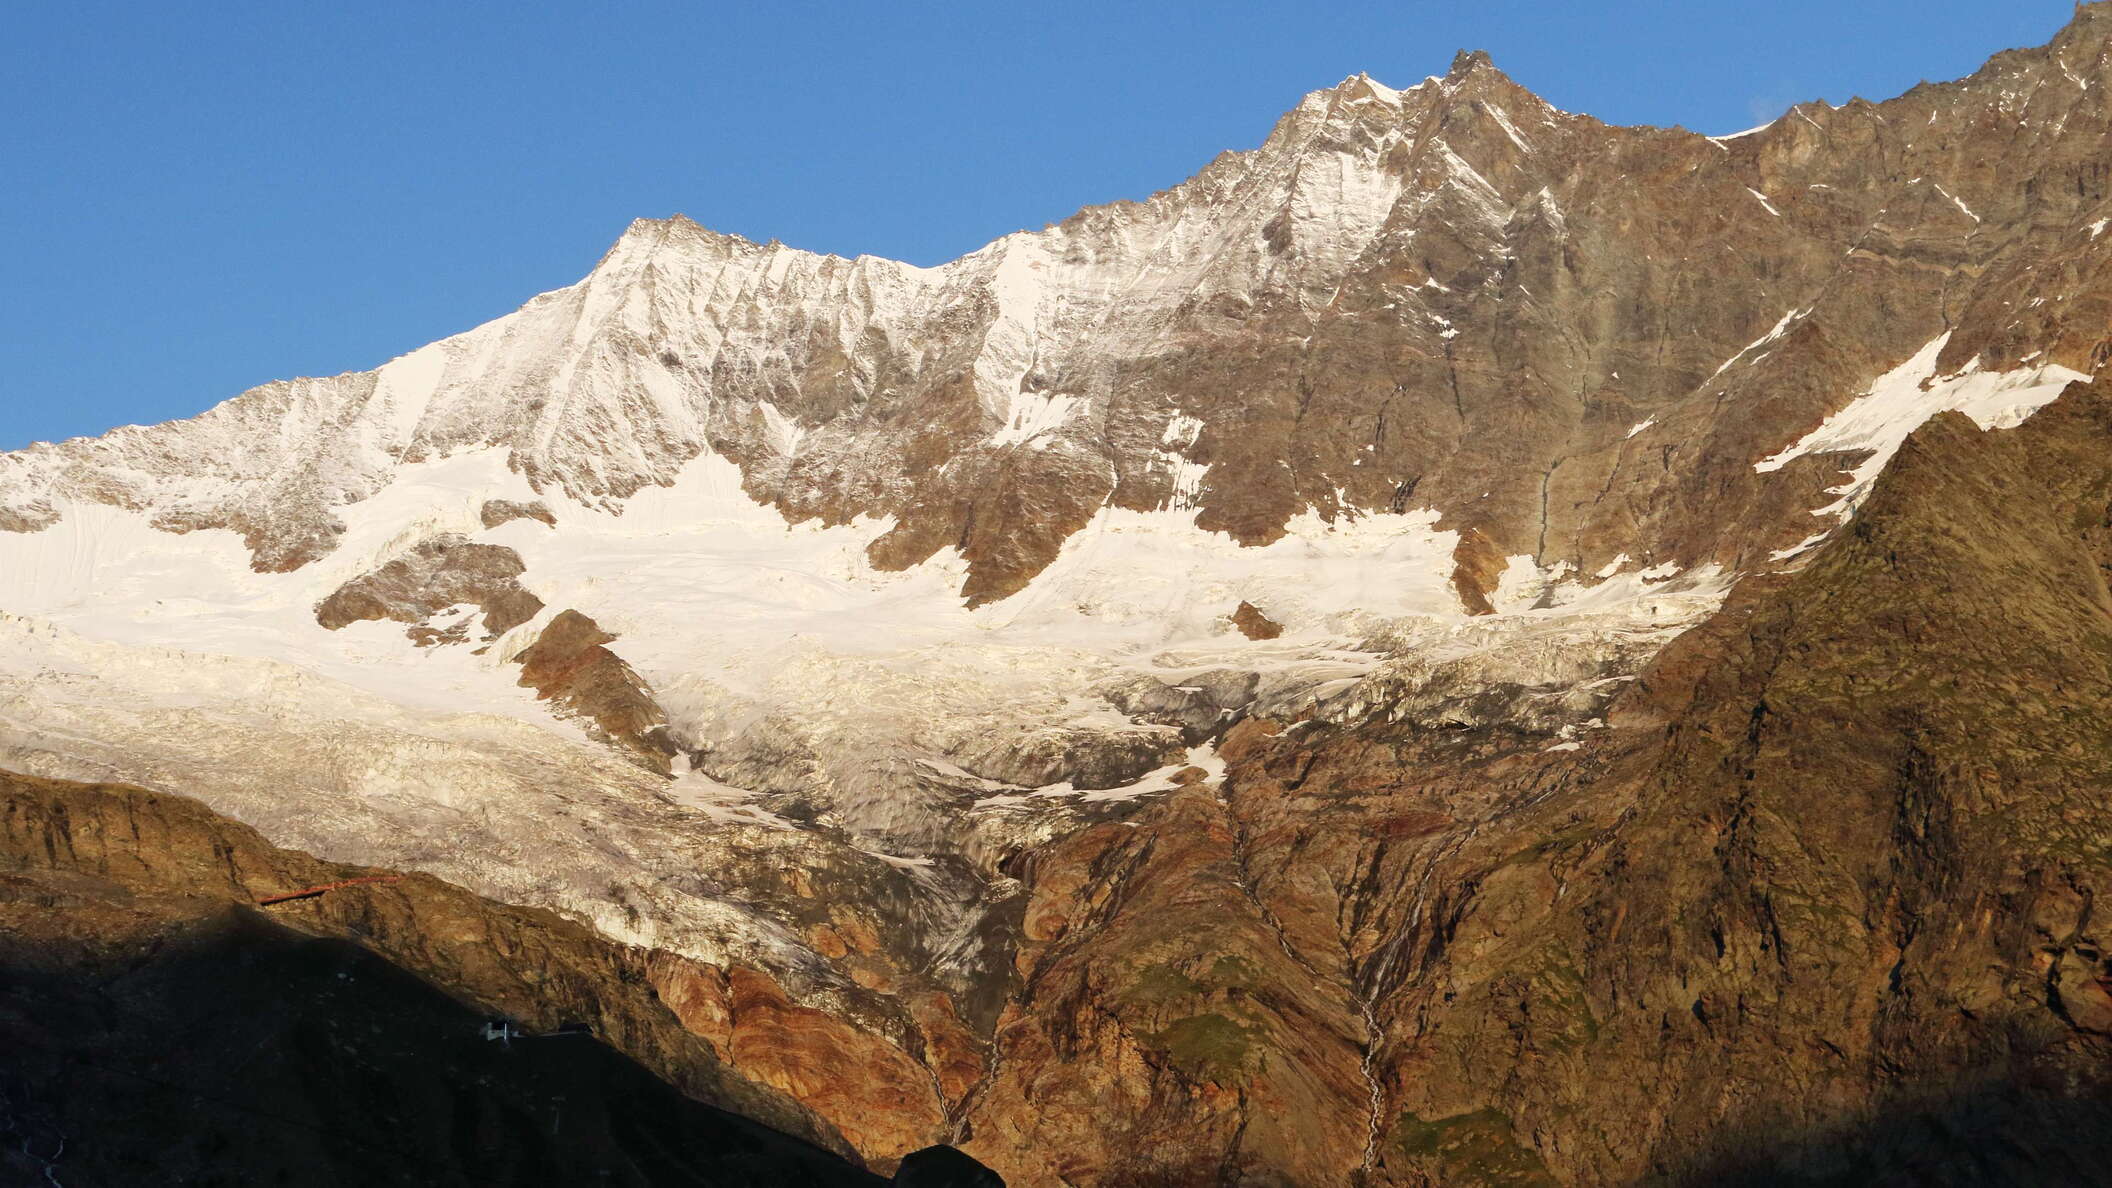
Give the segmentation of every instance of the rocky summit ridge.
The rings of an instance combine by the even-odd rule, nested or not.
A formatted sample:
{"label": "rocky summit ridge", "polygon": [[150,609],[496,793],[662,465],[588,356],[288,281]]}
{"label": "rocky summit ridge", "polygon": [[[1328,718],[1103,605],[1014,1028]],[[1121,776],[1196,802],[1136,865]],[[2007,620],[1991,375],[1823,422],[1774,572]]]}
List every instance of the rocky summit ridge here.
{"label": "rocky summit ridge", "polygon": [[[2105,976],[2089,905],[2104,875],[2093,784],[2104,625],[2104,366],[2112,357],[2112,4],[2086,4],[2051,42],[1883,102],[1809,103],[1734,137],[1612,125],[1550,107],[1475,52],[1404,91],[1359,75],[1305,97],[1262,141],[1145,200],[1095,207],[934,268],[756,244],[676,218],[634,222],[584,280],[368,372],[267,384],[191,419],[0,454],[0,766],[24,773],[6,803],[104,802],[61,781],[140,786],[305,860],[420,873],[457,902],[555,912],[575,1003],[606,979],[634,1059],[691,1093],[877,1165],[951,1141],[1018,1184],[1596,1182],[1780,1175],[2029,1180],[2104,1166],[2055,1136],[2100,1108]],[[409,965],[472,1000],[514,984],[452,956]]]}

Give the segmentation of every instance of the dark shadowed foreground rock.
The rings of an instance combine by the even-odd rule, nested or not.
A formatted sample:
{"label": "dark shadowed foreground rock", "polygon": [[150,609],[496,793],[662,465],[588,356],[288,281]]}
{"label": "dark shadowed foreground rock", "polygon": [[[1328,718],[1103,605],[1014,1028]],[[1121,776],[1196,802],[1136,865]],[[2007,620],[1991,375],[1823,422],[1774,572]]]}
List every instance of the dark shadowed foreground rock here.
{"label": "dark shadowed foreground rock", "polygon": [[[484,1015],[351,942],[307,936],[240,908],[199,916],[163,916],[161,903],[127,898],[92,880],[0,878],[7,928],[0,942],[0,1039],[8,1052],[0,1084],[0,1182],[89,1186],[143,1184],[544,1185],[878,1185],[881,1181],[826,1152],[684,1096],[588,1034],[543,1033],[500,1042],[483,1039]],[[139,929],[87,938],[38,936],[17,918],[30,905]]]}
{"label": "dark shadowed foreground rock", "polygon": [[919,1150],[904,1157],[891,1182],[897,1188],[1005,1188],[1004,1179],[954,1147],[938,1145]]}
{"label": "dark shadowed foreground rock", "polygon": [[[271,847],[252,831],[179,797],[0,773],[0,1045],[10,1157],[66,1139],[57,1181],[69,1185],[165,1182],[347,1184],[582,1183],[673,1184],[879,1183],[852,1165],[840,1133],[790,1096],[734,1068],[711,1039],[692,1032],[653,988],[675,963],[700,980],[726,975],[686,959],[623,948],[547,912],[496,905],[429,876],[411,875],[260,909],[254,899],[352,877],[386,875]],[[540,1037],[578,1021],[591,1033],[490,1044],[475,1033],[494,1014]]]}

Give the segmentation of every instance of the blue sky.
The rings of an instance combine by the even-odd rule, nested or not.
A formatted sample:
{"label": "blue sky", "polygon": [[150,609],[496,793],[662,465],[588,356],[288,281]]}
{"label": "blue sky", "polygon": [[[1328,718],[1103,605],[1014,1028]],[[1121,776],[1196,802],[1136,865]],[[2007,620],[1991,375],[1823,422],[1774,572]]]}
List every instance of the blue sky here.
{"label": "blue sky", "polygon": [[192,414],[266,379],[361,369],[504,312],[584,274],[631,218],[682,212],[713,228],[811,249],[939,263],[1012,230],[1053,222],[1085,204],[1143,195],[1181,180],[1222,149],[1252,147],[1302,94],[1362,70],[1396,87],[1445,70],[1456,48],[1486,48],[1509,74],[1561,107],[1624,123],[1678,124],[1716,134],[1766,121],[1794,100],[1890,97],[1920,81],[1963,76],[1997,49],[2044,42],[2069,18],[2070,0],[1785,0],[1763,5],[1661,0],[1340,3],[851,3],[233,4],[83,2],[13,6],[0,64],[0,448]]}

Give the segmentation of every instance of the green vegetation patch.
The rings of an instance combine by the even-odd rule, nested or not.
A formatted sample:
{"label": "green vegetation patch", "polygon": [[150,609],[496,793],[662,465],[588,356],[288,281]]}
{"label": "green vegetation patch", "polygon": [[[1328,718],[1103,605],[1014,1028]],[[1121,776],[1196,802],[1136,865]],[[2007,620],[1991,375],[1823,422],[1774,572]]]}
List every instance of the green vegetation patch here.
{"label": "green vegetation patch", "polygon": [[1133,1002],[1158,1005],[1181,999],[1199,998],[1222,992],[1252,992],[1258,985],[1262,974],[1253,963],[1240,956],[1227,954],[1219,956],[1201,973],[1192,974],[1173,961],[1157,962],[1137,969],[1121,996]]}
{"label": "green vegetation patch", "polygon": [[1497,1185],[1552,1185],[1556,1183],[1537,1153],[1517,1142],[1510,1119],[1498,1110],[1486,1109],[1428,1121],[1408,1111],[1401,1114],[1387,1135],[1392,1150],[1425,1167],[1437,1182]]}
{"label": "green vegetation patch", "polygon": [[1146,1037],[1149,1043],[1165,1053],[1178,1068],[1195,1079],[1222,1083],[1244,1072],[1253,1050],[1253,1038],[1260,1028],[1240,1023],[1222,1014],[1205,1013],[1183,1018]]}
{"label": "green vegetation patch", "polygon": [[1178,966],[1170,962],[1159,962],[1138,969],[1129,985],[1122,991],[1122,997],[1139,1003],[1158,1004],[1173,1000],[1195,997],[1203,993],[1203,986],[1183,972]]}

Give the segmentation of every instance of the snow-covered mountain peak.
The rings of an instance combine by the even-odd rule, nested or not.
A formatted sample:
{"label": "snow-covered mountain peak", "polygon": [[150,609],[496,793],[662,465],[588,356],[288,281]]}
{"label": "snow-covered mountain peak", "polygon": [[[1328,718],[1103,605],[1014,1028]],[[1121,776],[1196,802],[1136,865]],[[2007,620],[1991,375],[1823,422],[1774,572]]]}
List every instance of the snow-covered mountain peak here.
{"label": "snow-covered mountain peak", "polygon": [[[1614,129],[1551,109],[1478,52],[1461,52],[1446,74],[1398,91],[1360,73],[1303,98],[1254,150],[1224,154],[1187,181],[1141,201],[1102,205],[928,269],[871,256],[847,259],[712,231],[681,215],[633,222],[582,281],[532,299],[519,311],[361,374],[269,384],[197,418],[0,458],[0,507],[11,524],[47,524],[67,499],[145,508],[167,528],[232,527],[267,569],[295,568],[329,551],[345,506],[373,497],[401,464],[496,448],[532,490],[609,511],[710,451],[738,466],[749,493],[794,519],[892,518],[898,527],[875,560],[912,566],[963,540],[974,571],[986,573],[1014,547],[972,538],[1023,527],[970,510],[989,486],[1067,490],[1052,531],[973,598],[1012,592],[1098,504],[1159,508],[1176,499],[1246,542],[1268,540],[1300,509],[1396,508],[1411,490],[1446,514],[1513,523],[1540,514],[1539,493],[1503,474],[1464,478],[1447,492],[1423,480],[1472,439],[1476,408],[1452,391],[1497,357],[1494,335],[1567,334],[1589,296],[1579,244],[1609,262],[1593,286],[1675,287],[1681,263],[1754,236],[1814,262],[1835,260],[1898,201],[1847,170],[1808,177],[1808,128],[1850,117],[1862,137],[1892,117],[1819,112],[1778,122],[1780,134],[1682,146],[1646,129]],[[1348,436],[1278,444],[1250,463],[1232,435],[1261,407],[1313,380],[1290,354],[1238,391],[1158,382],[1230,343],[1245,351],[1332,351],[1314,331],[1335,321],[1393,359],[1380,372],[1440,361],[1437,378],[1371,377],[1332,414]],[[1628,402],[1685,397],[1785,309],[1809,306],[1811,295],[1755,274],[1724,325],[1677,337],[1677,349],[1615,363],[1607,345],[1578,344],[1544,365],[1576,376],[1555,387],[1574,394],[1617,383]],[[2071,73],[2104,57],[2094,9],[2049,50],[2008,55],[1937,97],[1968,111],[2022,92],[2011,74]],[[1973,166],[1932,160],[1913,169],[1942,233],[1996,242],[1984,220],[2015,218]],[[1636,163],[1668,151],[1682,160],[1654,165],[1716,197],[1670,213],[1634,182]],[[1406,437],[1384,394],[1432,384],[1439,399]],[[1665,241],[1615,259],[1614,228],[1663,227]],[[1161,443],[1173,423],[1198,425],[1176,452]],[[1609,414],[1617,429],[1654,419],[1640,408]],[[1529,414],[1567,419],[1568,394]],[[1597,311],[1591,335],[1627,334]],[[1412,456],[1387,462],[1383,448],[1413,441]],[[1592,162],[1629,162],[1602,179]]]}

